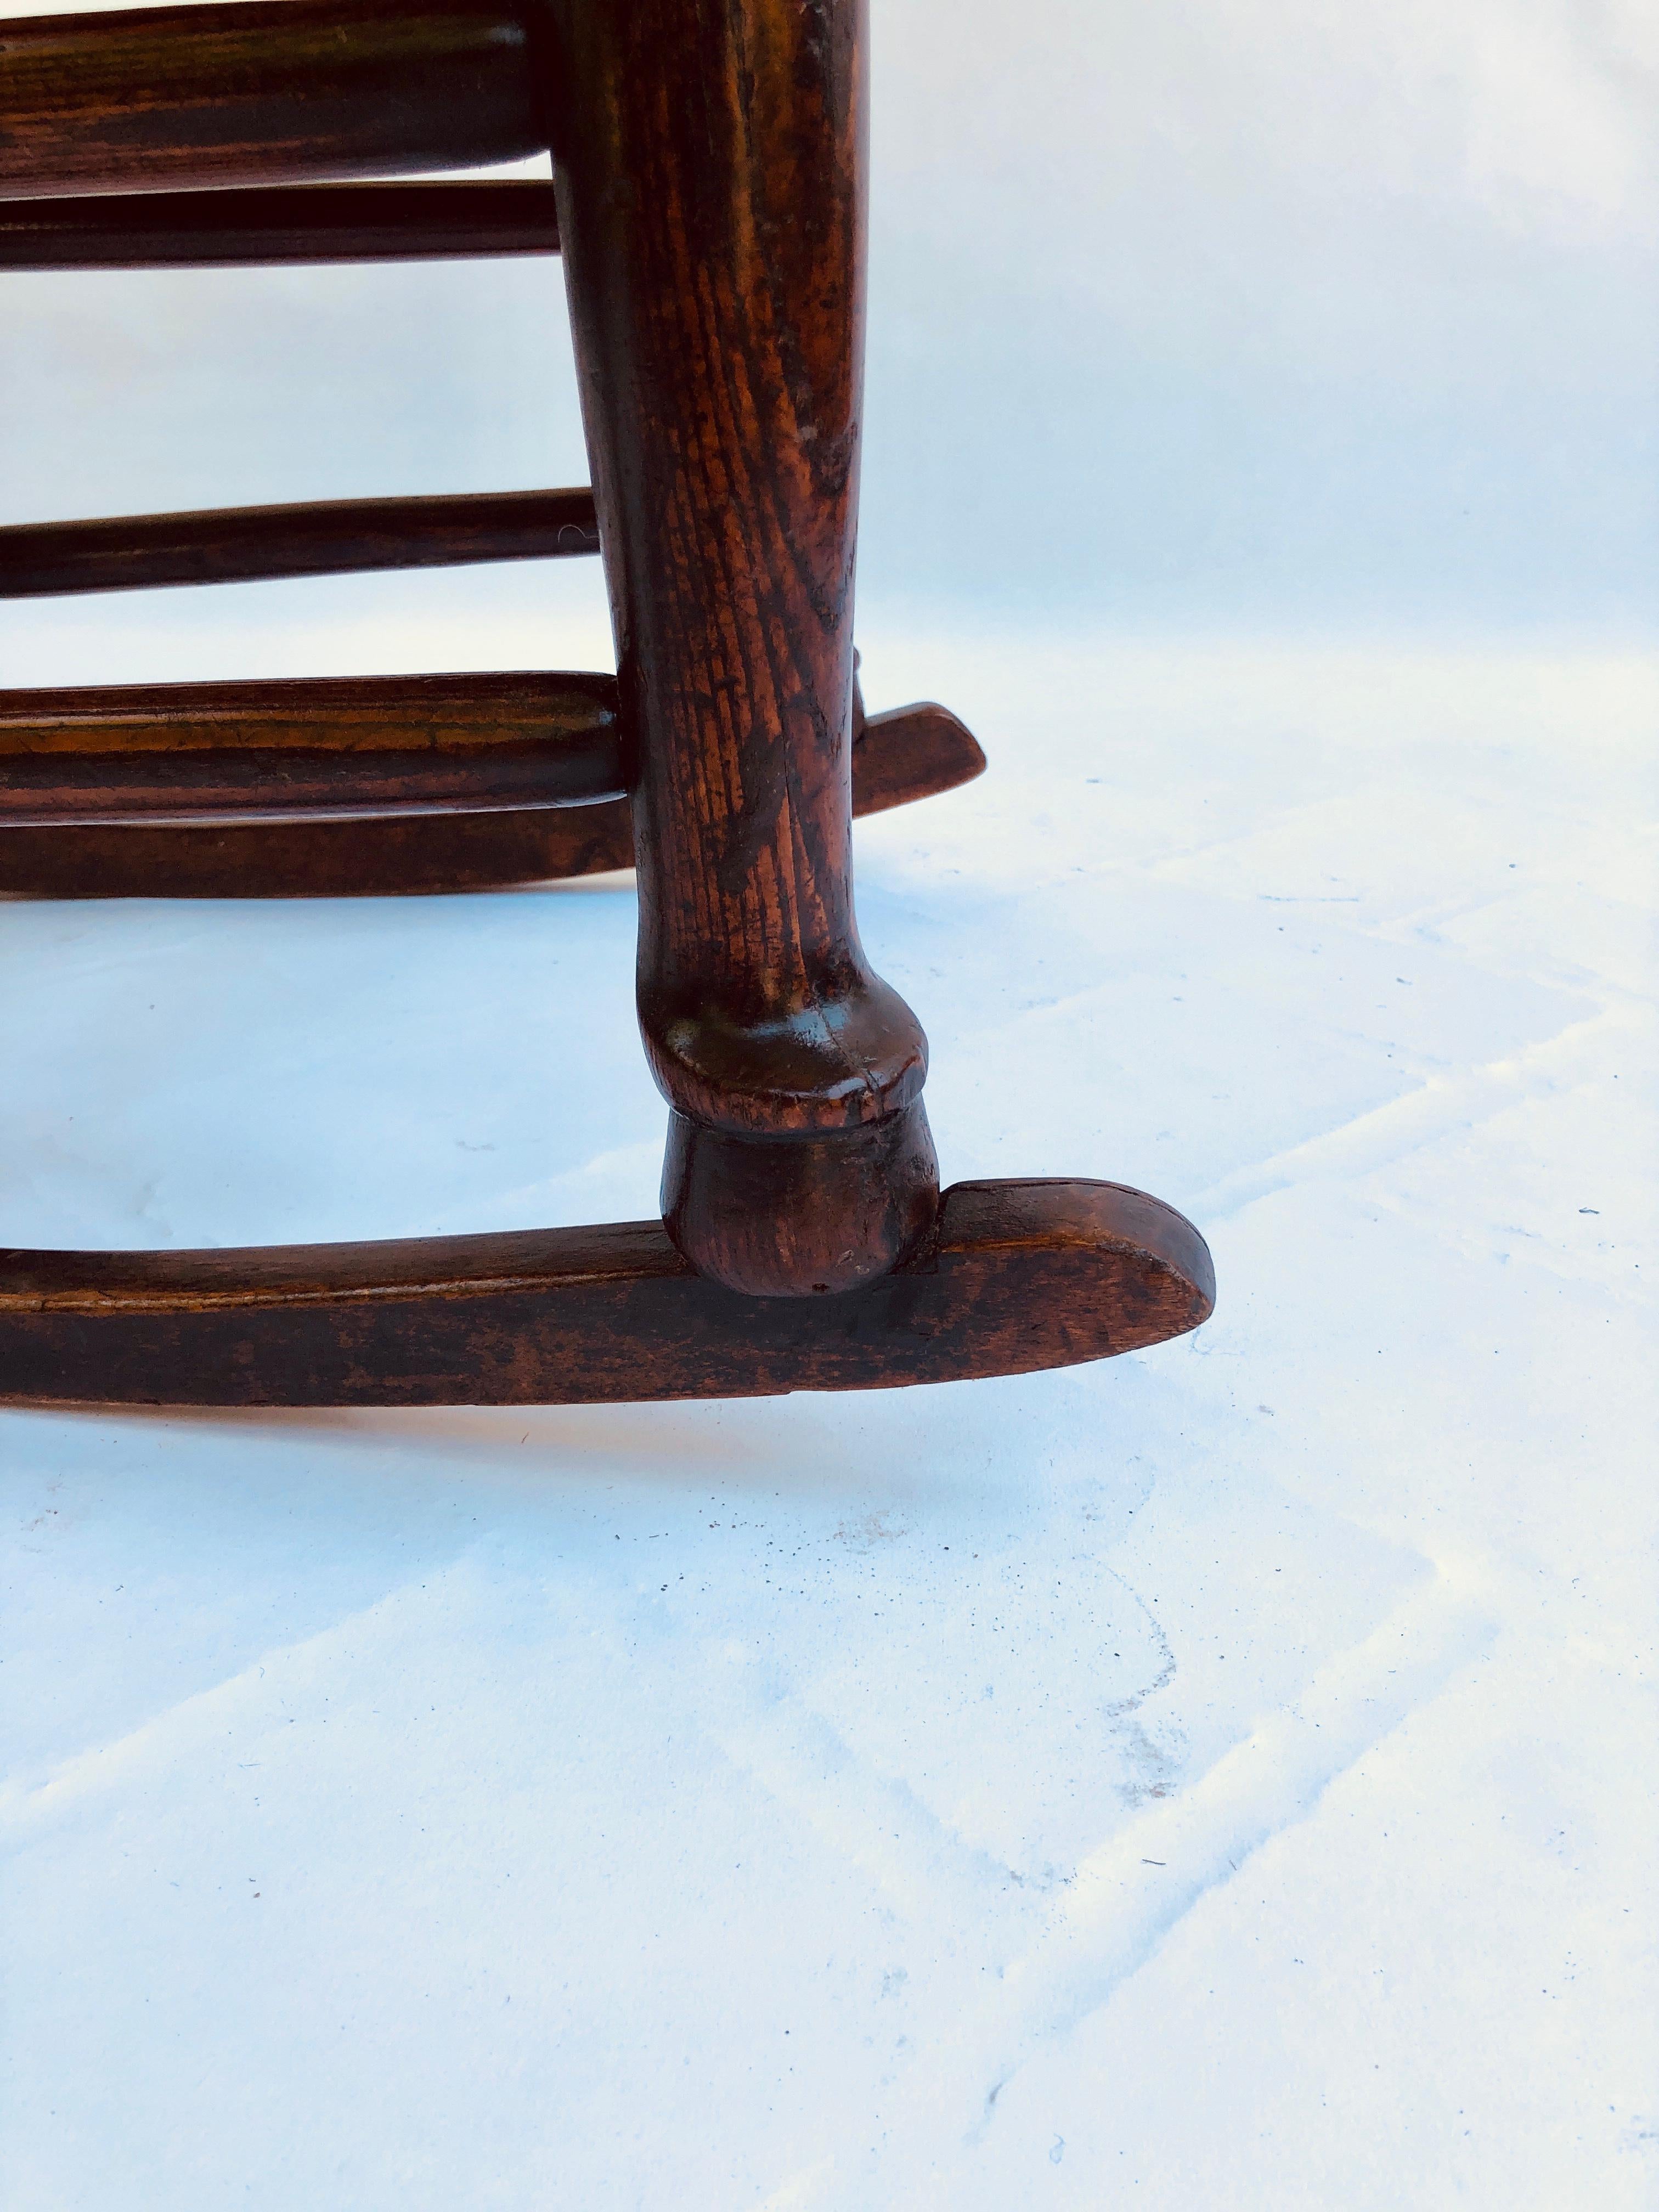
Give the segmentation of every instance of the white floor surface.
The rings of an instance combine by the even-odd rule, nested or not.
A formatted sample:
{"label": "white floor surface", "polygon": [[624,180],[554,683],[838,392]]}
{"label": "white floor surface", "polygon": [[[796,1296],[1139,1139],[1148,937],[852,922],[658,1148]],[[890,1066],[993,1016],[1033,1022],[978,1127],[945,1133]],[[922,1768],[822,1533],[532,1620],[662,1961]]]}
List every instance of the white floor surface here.
{"label": "white floor surface", "polygon": [[[6,2096],[0,2164],[7,2212],[540,2212],[1160,2208],[1160,2212],[1633,2212],[1659,2204],[1654,1699],[1653,963],[1656,670],[1632,658],[866,636],[870,705],[938,696],[980,731],[994,769],[976,787],[861,826],[856,845],[865,939],[931,1033],[930,1109],[946,1177],[1078,1173],[1137,1182],[1188,1212],[1214,1249],[1219,1308],[1196,1338],[1073,1373],[843,1398],[431,1414],[3,1414]],[[0,905],[0,1238],[9,1244],[166,1246],[510,1228],[652,1212],[664,1120],[634,1032],[632,888],[611,882],[477,897],[344,903]],[[149,651],[137,611],[122,674],[173,673]]]}

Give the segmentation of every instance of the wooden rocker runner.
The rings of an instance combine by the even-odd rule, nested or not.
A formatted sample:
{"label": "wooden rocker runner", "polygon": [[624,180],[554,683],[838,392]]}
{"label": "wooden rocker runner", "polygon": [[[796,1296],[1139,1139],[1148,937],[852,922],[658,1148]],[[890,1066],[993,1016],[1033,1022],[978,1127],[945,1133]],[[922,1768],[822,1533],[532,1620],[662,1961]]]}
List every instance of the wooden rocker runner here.
{"label": "wooden rocker runner", "polygon": [[[4,733],[9,835],[137,820],[160,828],[213,814],[312,836],[319,807],[395,822],[627,803],[639,881],[638,1008],[649,1064],[671,1109],[660,1222],[382,1243],[204,1253],[0,1253],[0,1395],[13,1401],[291,1405],[574,1402],[860,1388],[1034,1370],[1140,1348],[1199,1326],[1213,1302],[1210,1257],[1196,1230],[1161,1201],[1098,1181],[939,1184],[922,1099],[927,1042],[909,1007],[871,970],[852,909],[850,824],[855,775],[852,617],[862,362],[866,56],[863,0],[551,0],[520,17],[500,4],[264,2],[0,25],[0,191],[37,196],[20,220],[90,265],[143,237],[160,258],[193,258],[210,234],[240,258],[377,240],[390,249],[556,234],[565,255],[599,526],[616,627],[618,678],[507,678],[38,695]],[[551,145],[556,216],[516,186],[315,187],[316,181],[509,159]],[[112,198],[52,210],[40,195],[156,193],[153,217]],[[101,555],[89,537],[53,556],[91,576]]]}

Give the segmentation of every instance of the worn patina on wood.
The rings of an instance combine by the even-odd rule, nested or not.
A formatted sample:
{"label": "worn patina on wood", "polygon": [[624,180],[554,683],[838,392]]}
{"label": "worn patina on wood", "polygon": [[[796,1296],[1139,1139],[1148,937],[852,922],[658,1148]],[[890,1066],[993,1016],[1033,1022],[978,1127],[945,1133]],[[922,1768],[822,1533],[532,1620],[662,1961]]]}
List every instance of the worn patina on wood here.
{"label": "worn patina on wood", "polygon": [[246,187],[238,191],[154,191],[0,202],[0,269],[40,270],[251,266],[507,257],[558,252],[556,215],[551,182],[526,179]]}
{"label": "worn patina on wood", "polygon": [[0,199],[265,185],[468,167],[522,158],[545,150],[544,100],[532,46],[536,13],[494,0],[231,0],[228,3],[0,20]]}
{"label": "worn patina on wood", "polygon": [[[241,860],[317,890],[356,850],[391,871],[498,871],[549,856],[554,825],[578,824],[565,872],[635,859],[640,896],[638,1009],[648,1061],[670,1107],[661,1222],[358,1246],[184,1253],[0,1254],[0,1399],[37,1402],[354,1405],[568,1401],[853,1389],[1027,1371],[1139,1349],[1200,1325],[1214,1298],[1209,1255],[1197,1231],[1161,1201],[1107,1182],[939,1183],[921,1097],[927,1047],[917,1018],[866,957],[852,902],[851,818],[977,771],[978,747],[943,708],[862,719],[852,644],[863,355],[867,38],[864,0],[547,0],[526,15],[459,0],[259,0],[0,27],[0,197],[231,188],[224,218],[176,200],[149,233],[159,252],[208,260],[214,236],[306,258],[302,230],[334,247],[453,235],[436,201],[416,222],[324,209],[285,229],[271,185],[504,160],[551,144],[557,243],[565,258],[593,482],[592,510],[557,521],[599,538],[614,614],[617,677],[438,677],[9,695],[0,705],[1,851],[76,866],[125,848],[206,883]],[[76,590],[125,581],[168,582],[510,556],[551,519],[428,501],[246,518],[208,515],[45,527],[9,538],[25,589]],[[78,235],[88,254],[141,253],[144,222],[123,211]]]}
{"label": "worn patina on wood", "polygon": [[[597,804],[433,808],[337,817],[309,809],[291,818],[159,821],[142,815],[70,824],[0,817],[0,896],[88,898],[353,896],[470,891],[629,869],[634,866],[633,820],[625,799]],[[983,773],[985,757],[969,730],[945,708],[927,702],[863,719],[855,702],[852,798],[855,816],[878,813],[955,788]]]}

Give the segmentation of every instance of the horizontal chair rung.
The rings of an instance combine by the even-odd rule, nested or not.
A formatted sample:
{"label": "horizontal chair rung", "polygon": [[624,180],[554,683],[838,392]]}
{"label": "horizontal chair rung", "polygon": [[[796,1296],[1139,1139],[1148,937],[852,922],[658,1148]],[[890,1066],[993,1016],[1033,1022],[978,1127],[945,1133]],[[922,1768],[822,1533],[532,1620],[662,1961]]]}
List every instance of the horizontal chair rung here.
{"label": "horizontal chair rung", "polygon": [[884,1387],[1038,1370],[1123,1353],[1195,1328],[1213,1308],[1213,1270],[1202,1237],[1174,1210],[1140,1193],[1106,1182],[1047,1181],[961,1183],[945,1194],[927,1247],[894,1273],[850,1292],[803,1297],[745,1297],[697,1275],[657,1221],[344,1245],[147,1252],[0,1251],[0,1402],[316,1407],[542,1404],[662,1400]]}
{"label": "horizontal chair rung", "polygon": [[0,692],[0,824],[274,820],[589,805],[623,794],[615,678],[596,674],[507,674],[301,680]]}
{"label": "horizontal chair rung", "polygon": [[597,554],[600,543],[592,491],[586,487],[504,493],[349,501],[15,526],[0,528],[0,599],[185,585],[253,580]]}
{"label": "horizontal chair rung", "polygon": [[236,186],[476,167],[544,152],[548,143],[526,17],[501,0],[232,0],[225,3],[0,21],[0,198],[160,191],[183,185]]}
{"label": "horizontal chair rung", "polygon": [[514,179],[276,187],[0,201],[0,269],[16,270],[106,270],[354,263],[556,254],[559,246],[554,187],[544,179]]}

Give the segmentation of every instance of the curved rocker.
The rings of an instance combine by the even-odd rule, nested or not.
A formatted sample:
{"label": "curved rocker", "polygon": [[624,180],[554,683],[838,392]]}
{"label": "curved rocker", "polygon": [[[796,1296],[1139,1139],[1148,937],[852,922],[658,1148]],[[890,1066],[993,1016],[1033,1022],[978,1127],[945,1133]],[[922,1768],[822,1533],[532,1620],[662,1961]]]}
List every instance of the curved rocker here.
{"label": "curved rocker", "polygon": [[150,1253],[0,1252],[0,1402],[280,1407],[545,1404],[779,1395],[940,1382],[1065,1366],[1139,1349],[1196,1328],[1211,1313],[1215,1289],[1207,1248],[1190,1223],[1159,1201],[1110,1182],[1036,1181],[958,1184],[942,1196],[933,1237],[897,1270],[858,1290],[814,1297],[744,1297],[697,1275],[657,1222],[349,1245]]}
{"label": "curved rocker", "polygon": [[601,543],[592,489],[586,488],[326,501],[0,526],[0,600],[599,555]]}

